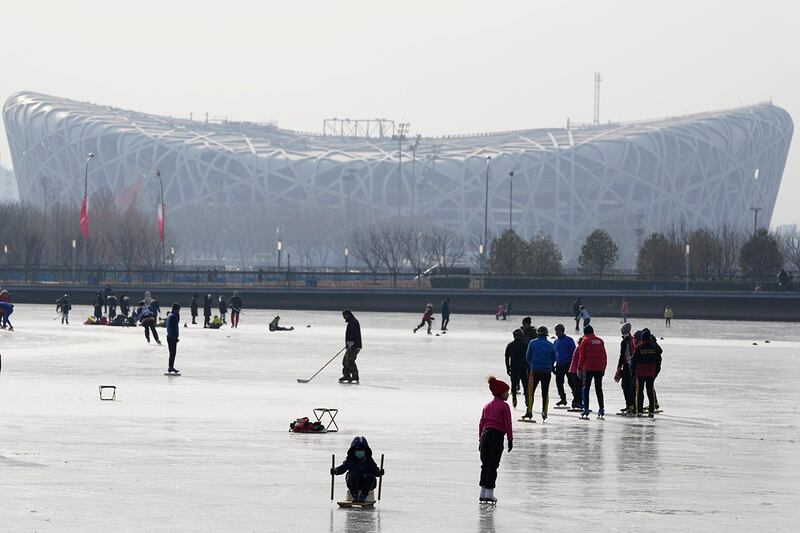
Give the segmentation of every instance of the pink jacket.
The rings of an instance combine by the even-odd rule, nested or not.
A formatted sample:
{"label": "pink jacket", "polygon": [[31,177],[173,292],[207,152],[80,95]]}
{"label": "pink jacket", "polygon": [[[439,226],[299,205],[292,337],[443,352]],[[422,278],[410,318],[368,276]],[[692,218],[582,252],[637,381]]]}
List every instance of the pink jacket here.
{"label": "pink jacket", "polygon": [[479,425],[479,440],[485,428],[491,428],[504,432],[509,440],[513,440],[512,425],[511,410],[507,402],[499,397],[494,397],[491,401],[486,404],[483,409]]}
{"label": "pink jacket", "polygon": [[568,372],[572,374],[577,374],[578,369],[579,357],[579,348],[582,337],[578,342],[574,351],[573,354]]}

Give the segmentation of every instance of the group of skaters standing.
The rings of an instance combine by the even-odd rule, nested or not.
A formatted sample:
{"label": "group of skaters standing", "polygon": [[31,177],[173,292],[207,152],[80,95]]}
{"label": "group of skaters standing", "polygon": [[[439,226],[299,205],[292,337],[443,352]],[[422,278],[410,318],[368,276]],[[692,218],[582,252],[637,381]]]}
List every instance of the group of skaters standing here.
{"label": "group of skaters standing", "polygon": [[[242,307],[242,301],[238,290],[235,290],[232,296],[228,300],[221,294],[217,300],[217,308],[220,315],[213,315],[212,310],[214,305],[212,296],[210,293],[204,296],[203,303],[203,315],[204,319],[203,328],[209,328],[216,329],[227,323],[227,315],[230,310],[230,328],[238,328],[239,320]],[[196,320],[199,315],[199,298],[198,293],[193,293],[190,308],[192,319],[192,324],[197,324]]]}
{"label": "group of skaters standing", "polygon": [[[555,406],[581,412],[580,419],[588,419],[590,414],[590,392],[593,383],[598,404],[597,419],[604,419],[605,407],[602,381],[607,367],[607,355],[604,341],[596,335],[592,326],[587,323],[577,343],[566,334],[564,324],[556,324],[554,343],[548,339],[548,330],[544,325],[534,329],[531,317],[524,317],[521,328],[514,330],[512,342],[507,345],[505,353],[506,370],[511,380],[510,385],[492,376],[488,380],[493,399],[484,406],[479,425],[479,446],[481,461],[480,502],[496,503],[493,492],[506,437],[509,453],[513,447],[512,413],[507,401],[511,396],[513,408],[517,406],[517,396],[521,387],[527,408],[522,420],[532,420],[535,391],[541,385],[542,421],[547,419],[551,376],[555,374],[559,400]],[[633,332],[631,324],[626,321],[622,326],[619,355],[613,380],[621,384],[626,405],[617,414],[624,416],[644,416],[644,393],[648,398],[648,416],[652,418],[659,408],[654,383],[661,370],[662,349],[649,329]],[[572,397],[568,407],[567,392],[564,387],[565,378]]]}

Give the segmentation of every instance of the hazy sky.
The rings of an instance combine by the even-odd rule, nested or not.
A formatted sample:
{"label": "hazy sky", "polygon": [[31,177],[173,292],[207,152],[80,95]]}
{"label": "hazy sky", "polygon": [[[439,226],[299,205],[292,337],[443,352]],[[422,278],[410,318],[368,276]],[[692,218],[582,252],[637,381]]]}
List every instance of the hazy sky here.
{"label": "hazy sky", "polygon": [[[413,132],[426,135],[564,125],[568,116],[574,121],[591,121],[594,71],[602,71],[601,121],[634,120],[740,106],[771,99],[798,120],[800,113],[800,4],[793,1],[508,1],[309,1],[143,1],[122,3],[90,0],[29,2],[1,0],[0,15],[0,100],[21,89],[153,113],[188,117],[190,112],[243,120],[276,120],[281,127],[321,132],[324,117],[385,118],[411,122]],[[800,194],[800,149],[794,140],[772,224],[800,222],[796,204]],[[10,159],[4,131],[0,135],[0,159],[9,166]]]}

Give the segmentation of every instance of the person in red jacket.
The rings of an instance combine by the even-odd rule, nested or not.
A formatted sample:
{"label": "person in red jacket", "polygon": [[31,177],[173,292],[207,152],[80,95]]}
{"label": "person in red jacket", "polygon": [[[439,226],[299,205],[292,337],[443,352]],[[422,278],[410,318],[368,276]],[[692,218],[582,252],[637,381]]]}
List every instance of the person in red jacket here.
{"label": "person in red jacket", "polygon": [[427,324],[427,335],[432,335],[431,330],[433,318],[433,307],[431,303],[428,303],[425,310],[424,314],[419,325],[414,328],[413,332],[416,333],[419,329],[423,327]]}
{"label": "person in red jacket", "polygon": [[594,335],[593,327],[589,325],[584,328],[584,336],[578,348],[579,356],[578,371],[583,380],[583,388],[582,392],[583,402],[583,411],[581,418],[588,419],[589,413],[589,390],[594,380],[598,404],[598,419],[604,419],[604,400],[602,386],[602,380],[607,364],[607,357],[603,340]]}
{"label": "person in red jacket", "polygon": [[643,415],[643,396],[646,388],[649,401],[649,417],[654,417],[655,405],[656,401],[654,387],[654,382],[661,368],[662,356],[662,349],[653,341],[651,333],[648,329],[644,329],[641,334],[641,342],[635,347],[631,363],[631,369],[636,381],[636,394],[635,403],[637,417]]}
{"label": "person in red jacket", "polygon": [[497,471],[503,451],[503,438],[507,435],[508,449],[509,453],[513,447],[513,439],[511,411],[507,403],[510,388],[508,384],[489,375],[488,382],[493,399],[484,406],[479,424],[479,447],[481,462],[481,470],[480,483],[481,489],[479,501],[487,503],[497,503],[493,491],[496,485]]}
{"label": "person in red jacket", "polygon": [[577,341],[577,344],[573,354],[567,374],[567,379],[573,395],[571,406],[572,409],[582,409],[582,380],[578,373],[579,351],[580,344],[584,337],[580,337]]}

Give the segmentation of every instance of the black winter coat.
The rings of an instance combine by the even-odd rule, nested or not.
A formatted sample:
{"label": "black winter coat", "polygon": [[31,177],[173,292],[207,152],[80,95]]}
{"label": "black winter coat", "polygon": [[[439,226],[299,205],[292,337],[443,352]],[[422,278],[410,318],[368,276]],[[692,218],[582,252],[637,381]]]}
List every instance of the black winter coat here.
{"label": "black winter coat", "polygon": [[351,316],[347,322],[346,332],[345,337],[345,341],[346,345],[350,342],[354,342],[354,348],[359,349],[359,351],[362,347],[362,343],[360,325],[359,321],[354,317]]}
{"label": "black winter coat", "polygon": [[519,338],[514,340],[507,345],[505,353],[505,361],[507,372],[511,375],[526,375],[529,369],[526,357],[527,348],[527,344],[523,338]]}
{"label": "black winter coat", "polygon": [[[334,469],[337,476],[349,471],[351,476],[357,476],[361,477],[372,476],[377,477],[381,470],[373,459],[373,453],[365,437],[355,437],[352,442],[344,462],[339,466]],[[366,454],[363,459],[358,459],[355,455],[355,448],[365,448]]]}

